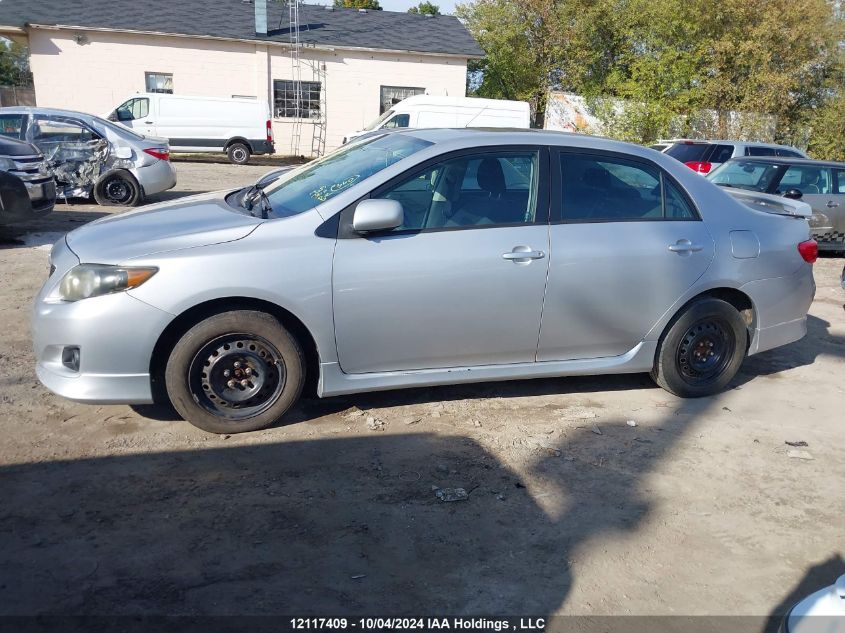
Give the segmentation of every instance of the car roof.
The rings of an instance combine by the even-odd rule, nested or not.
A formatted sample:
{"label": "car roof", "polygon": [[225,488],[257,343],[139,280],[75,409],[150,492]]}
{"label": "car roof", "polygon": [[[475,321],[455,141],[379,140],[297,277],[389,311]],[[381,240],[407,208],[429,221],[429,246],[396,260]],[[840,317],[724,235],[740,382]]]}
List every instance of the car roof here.
{"label": "car roof", "polygon": [[692,139],[679,138],[675,139],[661,139],[656,143],[665,144],[674,144],[678,143],[691,144],[729,144],[759,147],[770,147],[796,149],[792,146],[767,142],[762,142],[724,139]]}
{"label": "car roof", "polygon": [[401,128],[387,132],[391,134],[408,135],[437,144],[455,144],[470,143],[474,145],[494,145],[498,143],[505,145],[516,145],[523,144],[579,147],[612,151],[649,158],[662,155],[657,151],[645,146],[615,140],[604,137],[567,132],[536,129],[514,128],[425,128],[419,129]]}
{"label": "car roof", "polygon": [[806,158],[778,157],[771,156],[748,156],[744,157],[739,157],[731,158],[728,162],[756,162],[768,164],[801,165],[820,167],[828,167],[845,168],[845,162],[830,161],[818,160]]}
{"label": "car roof", "polygon": [[12,106],[10,107],[4,107],[0,108],[0,115],[5,114],[37,114],[46,115],[67,116],[102,119],[99,115],[70,110],[29,106]]}

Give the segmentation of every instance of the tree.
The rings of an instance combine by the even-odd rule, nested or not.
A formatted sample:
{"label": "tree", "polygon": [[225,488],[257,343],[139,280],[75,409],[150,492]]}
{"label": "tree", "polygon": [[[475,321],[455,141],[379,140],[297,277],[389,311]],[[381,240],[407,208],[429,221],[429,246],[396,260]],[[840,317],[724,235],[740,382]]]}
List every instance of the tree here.
{"label": "tree", "polygon": [[440,15],[440,9],[438,5],[433,4],[427,0],[424,0],[417,5],[408,9],[408,13],[417,14],[426,14],[434,16]]}
{"label": "tree", "polygon": [[808,152],[813,158],[829,160],[845,161],[845,92],[840,92],[829,99],[825,105],[814,112],[810,119],[812,130],[809,142]]}
{"label": "tree", "polygon": [[611,134],[646,144],[680,126],[682,133],[706,118],[715,118],[714,130],[720,137],[736,131],[738,120],[744,121],[739,132],[751,139],[765,132],[773,140],[796,143],[804,134],[809,116],[819,111],[835,87],[832,82],[840,63],[840,44],[845,38],[842,18],[835,13],[835,4],[824,0],[662,0],[479,0],[459,7],[457,12],[486,53],[486,58],[469,69],[482,75],[478,95],[529,100],[535,110],[534,124],[541,123],[548,87],[586,96]]}
{"label": "tree", "polygon": [[378,0],[334,0],[334,7],[357,9],[382,10]]}
{"label": "tree", "polygon": [[468,4],[458,5],[455,13],[465,24],[486,54],[485,59],[471,62],[468,66],[468,73],[481,73],[481,82],[474,94],[485,97],[527,101],[532,105],[532,125],[542,127],[544,119],[546,99],[554,66],[553,41],[547,28],[547,20],[555,0],[478,0]]}
{"label": "tree", "polygon": [[26,47],[16,42],[4,41],[0,40],[0,85],[7,86],[30,86],[32,81],[28,60],[28,51]]}

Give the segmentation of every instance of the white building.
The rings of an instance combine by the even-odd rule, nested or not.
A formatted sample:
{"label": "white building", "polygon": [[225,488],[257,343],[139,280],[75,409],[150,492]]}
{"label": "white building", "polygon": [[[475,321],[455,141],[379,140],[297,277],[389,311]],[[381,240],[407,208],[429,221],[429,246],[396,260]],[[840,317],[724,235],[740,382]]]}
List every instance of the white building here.
{"label": "white building", "polygon": [[[327,151],[341,144],[344,135],[374,120],[390,103],[413,94],[465,96],[467,60],[484,54],[457,18],[449,16],[430,17],[397,12],[338,9],[313,5],[299,6],[299,53],[291,44],[296,31],[291,28],[289,5],[271,0],[107,0],[1,0],[0,5],[0,34],[28,44],[37,105],[77,110],[104,115],[135,93],[149,91],[220,97],[245,96],[268,101],[275,118],[273,122],[277,153],[310,155],[321,142]],[[302,80],[301,100],[297,109],[294,78]]]}

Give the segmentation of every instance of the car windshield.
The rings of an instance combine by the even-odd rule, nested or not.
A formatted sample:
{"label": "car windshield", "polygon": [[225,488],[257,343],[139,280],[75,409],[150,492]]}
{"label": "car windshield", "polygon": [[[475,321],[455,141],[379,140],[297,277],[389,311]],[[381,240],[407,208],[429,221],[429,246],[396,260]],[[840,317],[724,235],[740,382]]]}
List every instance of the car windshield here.
{"label": "car windshield", "polygon": [[383,135],[344,146],[323,158],[289,172],[267,185],[264,190],[271,207],[272,217],[286,217],[302,213],[324,202],[391,165],[431,145],[429,141],[406,135]]}
{"label": "car windshield", "polygon": [[375,129],[384,121],[388,118],[393,115],[394,111],[391,109],[385,112],[363,129],[363,131],[370,131]]}
{"label": "car windshield", "polygon": [[781,165],[773,164],[757,161],[731,160],[721,165],[705,176],[712,182],[718,185],[762,192],[768,192],[782,169]]}

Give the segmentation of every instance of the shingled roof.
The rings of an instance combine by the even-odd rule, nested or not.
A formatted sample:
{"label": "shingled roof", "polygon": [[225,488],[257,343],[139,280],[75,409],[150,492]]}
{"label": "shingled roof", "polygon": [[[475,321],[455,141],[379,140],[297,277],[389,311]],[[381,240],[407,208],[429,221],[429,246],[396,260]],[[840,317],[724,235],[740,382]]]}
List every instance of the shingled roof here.
{"label": "shingled roof", "polygon": [[[42,25],[159,33],[287,43],[290,37],[287,5],[268,0],[268,36],[256,35],[253,3],[242,0],[0,0],[0,25],[18,27]],[[357,48],[447,54],[474,57],[483,56],[483,51],[461,23],[453,16],[428,17],[421,15],[384,11],[361,12],[353,9],[331,9],[318,5],[300,5],[300,40],[303,44],[324,47]]]}

